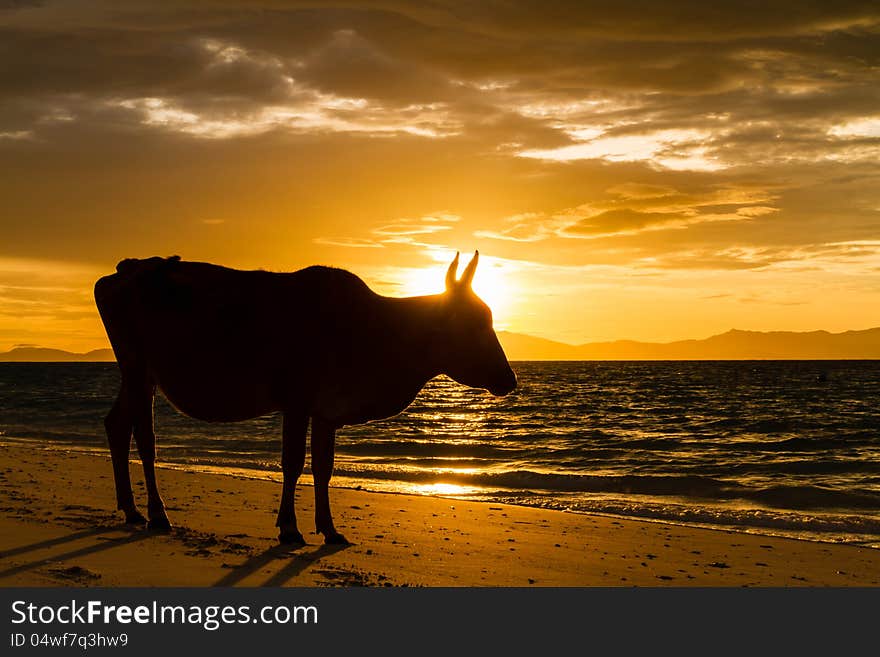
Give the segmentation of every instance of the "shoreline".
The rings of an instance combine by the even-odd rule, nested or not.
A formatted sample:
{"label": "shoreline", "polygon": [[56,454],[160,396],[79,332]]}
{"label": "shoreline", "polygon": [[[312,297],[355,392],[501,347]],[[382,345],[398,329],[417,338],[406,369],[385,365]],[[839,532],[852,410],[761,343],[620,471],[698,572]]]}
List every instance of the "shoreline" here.
{"label": "shoreline", "polygon": [[[482,498],[477,494],[469,495],[447,495],[437,492],[419,492],[383,487],[371,479],[336,475],[331,483],[331,490],[347,490],[369,493],[435,498],[455,502],[464,502],[482,504],[498,504],[619,520],[644,522],[679,527],[780,538],[832,545],[848,545],[880,550],[880,536],[851,533],[852,539],[843,539],[833,532],[816,530],[744,524],[675,519],[634,514],[630,515],[599,510],[563,509],[520,502],[499,501]],[[280,485],[282,474],[280,470],[220,466],[198,463],[187,464],[170,461],[156,462],[156,470],[170,470],[187,473],[234,477],[266,482]],[[109,460],[106,448],[52,441],[47,445],[34,438],[13,437],[0,435],[0,449],[6,445],[32,447],[37,449],[79,453]],[[133,481],[139,476],[140,462],[133,451],[130,467]],[[311,474],[304,472],[298,485],[311,488]]]}
{"label": "shoreline", "polygon": [[[277,545],[274,523],[281,486],[266,480],[165,468],[158,475],[174,529],[167,535],[126,527],[116,510],[109,458],[81,452],[6,444],[0,453],[0,586],[698,586],[880,586],[880,550],[868,548],[658,522],[402,493],[385,493],[334,487],[330,493],[338,528],[354,543],[350,547],[326,546],[312,533],[312,489],[308,484],[298,488],[297,512],[308,546],[294,550]],[[142,509],[145,505],[140,466],[131,464],[135,492]]]}

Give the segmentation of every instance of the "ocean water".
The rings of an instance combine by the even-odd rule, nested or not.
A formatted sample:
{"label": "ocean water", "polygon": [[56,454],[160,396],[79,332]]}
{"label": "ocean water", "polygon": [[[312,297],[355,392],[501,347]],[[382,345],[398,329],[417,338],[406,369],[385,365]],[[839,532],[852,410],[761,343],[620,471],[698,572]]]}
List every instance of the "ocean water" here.
{"label": "ocean water", "polygon": [[[517,362],[518,390],[501,399],[442,378],[430,382],[406,412],[394,418],[346,428],[338,433],[334,485],[502,502],[860,544],[880,547],[880,361],[730,361],[712,362]],[[115,364],[8,364],[0,364],[0,441],[28,441],[65,448],[105,450],[102,419],[116,395],[119,375]],[[227,470],[256,477],[279,478],[280,415],[233,424],[207,424],[182,416],[160,397],[155,407],[160,462],[193,469]]]}

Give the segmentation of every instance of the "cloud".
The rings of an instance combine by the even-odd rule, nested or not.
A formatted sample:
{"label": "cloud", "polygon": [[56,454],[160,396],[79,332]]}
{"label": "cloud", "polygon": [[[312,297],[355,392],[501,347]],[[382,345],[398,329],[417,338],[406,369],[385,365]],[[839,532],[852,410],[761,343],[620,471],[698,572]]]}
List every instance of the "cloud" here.
{"label": "cloud", "polygon": [[652,266],[665,269],[706,269],[729,270],[758,269],[780,271],[835,271],[848,275],[869,271],[874,264],[880,261],[880,244],[839,244],[830,243],[801,247],[732,247],[709,250],[673,253],[652,260]]}
{"label": "cloud", "polygon": [[373,99],[384,104],[391,103],[401,106],[416,104],[425,105],[445,102],[451,98],[455,90],[452,81],[439,73],[422,67],[411,61],[393,57],[383,52],[377,43],[372,42],[351,29],[341,29],[332,33],[328,42],[313,50],[297,62],[295,73],[298,80],[324,93],[356,98]]}
{"label": "cloud", "polygon": [[313,240],[316,244],[354,248],[381,248],[386,245],[397,244],[403,244],[417,246],[430,246],[414,240],[414,236],[426,236],[451,230],[453,225],[461,220],[459,216],[446,212],[436,212],[414,219],[401,219],[395,222],[380,225],[371,229],[370,233],[376,237],[367,238],[353,237],[334,238],[320,237]]}
{"label": "cloud", "polygon": [[402,219],[393,223],[373,228],[371,232],[381,237],[394,239],[414,235],[426,235],[451,230],[452,225],[460,221],[462,217],[444,212],[440,212],[423,216],[417,219]]}
{"label": "cloud", "polygon": [[16,130],[12,131],[6,131],[0,132],[0,139],[6,139],[15,140],[28,139],[32,138],[34,134],[32,130]]}
{"label": "cloud", "polygon": [[852,138],[880,138],[880,116],[852,120],[842,124],[833,126],[828,130],[829,134],[835,137]]}
{"label": "cloud", "polygon": [[777,197],[767,190],[756,187],[734,185],[685,193],[670,186],[634,183],[622,183],[606,190],[607,198],[549,214],[539,213],[527,213],[511,216],[505,220],[506,226],[500,231],[476,231],[478,236],[494,239],[524,242],[533,242],[558,237],[593,239],[633,235],[647,231],[683,229],[696,224],[725,221],[746,221],[777,212],[778,208],[768,205]]}
{"label": "cloud", "polygon": [[638,232],[649,228],[658,229],[674,227],[682,227],[694,219],[684,214],[661,212],[647,212],[625,208],[611,210],[606,210],[591,216],[580,219],[574,223],[565,227],[563,234],[576,237],[604,236],[618,234]]}
{"label": "cloud", "polygon": [[[45,338],[44,327],[50,328],[56,336],[72,344],[93,345],[101,328],[91,292],[91,286],[99,275],[95,269],[65,262],[4,257],[0,256],[0,351],[10,348],[12,343],[25,341],[45,344],[45,340],[31,340],[35,337]],[[11,325],[15,330],[7,330],[5,325]]]}
{"label": "cloud", "polygon": [[376,241],[367,239],[345,238],[331,238],[319,237],[312,240],[317,244],[329,246],[335,246],[347,248],[383,248],[383,243]]}
{"label": "cloud", "polygon": [[504,240],[516,242],[536,242],[547,238],[555,234],[555,224],[561,223],[551,219],[548,215],[541,213],[524,213],[505,218],[506,225],[501,231],[483,230],[474,231],[475,236],[498,240]]}
{"label": "cloud", "polygon": [[629,199],[655,199],[677,195],[677,191],[673,188],[667,185],[661,185],[629,182],[620,184],[610,188],[607,191],[612,194]]}
{"label": "cloud", "polygon": [[373,232],[378,235],[395,237],[413,235],[429,234],[451,229],[447,226],[431,226],[412,224],[398,223],[400,224],[393,224],[376,228]]}
{"label": "cloud", "polygon": [[[877,102],[878,90],[871,83],[879,12],[868,1],[807,8],[792,3],[791,11],[713,7],[711,13],[695,2],[662,9],[643,2],[629,8],[570,6],[555,19],[535,3],[521,3],[516,8],[446,2],[420,9],[401,3],[341,6],[321,11],[305,5],[256,3],[247,9],[265,8],[261,16],[229,2],[177,2],[156,5],[97,2],[81,8],[53,3],[0,15],[0,91],[12,105],[126,103],[135,123],[202,137],[228,138],[273,130],[395,132],[437,137],[468,133],[496,139],[496,146],[518,144],[520,155],[565,161],[587,157],[651,160],[657,166],[678,169],[722,168],[743,162],[729,143],[759,120],[781,128],[792,114],[820,119],[808,132],[817,145],[828,141],[830,126],[847,126]],[[42,116],[32,116],[14,130],[33,130]],[[514,113],[525,119],[521,135],[512,128]],[[582,140],[585,130],[602,131],[598,136]]]}
{"label": "cloud", "polygon": [[524,150],[518,154],[522,157],[527,157],[558,161],[566,161],[582,159],[604,159],[610,161],[646,161],[657,166],[677,170],[686,170],[691,169],[709,171],[722,169],[725,165],[707,156],[707,148],[701,145],[709,137],[708,133],[692,130],[667,130],[637,135],[616,136],[604,137],[601,131],[590,131],[587,139],[553,149]]}

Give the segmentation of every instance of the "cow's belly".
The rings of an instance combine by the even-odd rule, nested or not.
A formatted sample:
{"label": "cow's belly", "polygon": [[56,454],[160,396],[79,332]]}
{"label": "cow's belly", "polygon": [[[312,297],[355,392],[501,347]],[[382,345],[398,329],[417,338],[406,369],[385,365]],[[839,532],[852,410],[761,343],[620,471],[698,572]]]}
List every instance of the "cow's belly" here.
{"label": "cow's belly", "polygon": [[173,384],[164,384],[160,382],[159,387],[170,403],[181,412],[191,417],[208,422],[235,422],[255,418],[281,409],[281,404],[268,394],[254,394],[254,389],[220,387],[206,383],[203,387],[181,386]]}
{"label": "cow's belly", "polygon": [[153,371],[153,378],[170,403],[183,413],[197,419],[213,422],[232,422],[255,418],[282,409],[284,396],[279,385],[268,372],[216,370],[180,367],[170,371]]}
{"label": "cow's belly", "polygon": [[280,410],[292,399],[297,379],[301,379],[304,368],[281,356],[274,340],[260,339],[249,332],[237,333],[206,327],[202,331],[176,332],[155,331],[144,349],[151,377],[171,403],[184,414],[202,420],[214,422],[229,422],[250,419]]}

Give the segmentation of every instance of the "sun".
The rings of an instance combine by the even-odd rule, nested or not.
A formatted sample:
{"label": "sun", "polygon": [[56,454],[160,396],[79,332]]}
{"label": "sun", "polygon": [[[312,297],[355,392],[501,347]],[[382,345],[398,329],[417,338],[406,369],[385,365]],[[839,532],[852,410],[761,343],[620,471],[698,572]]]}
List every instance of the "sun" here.
{"label": "sun", "polygon": [[510,289],[501,267],[491,261],[484,262],[481,260],[476,272],[472,287],[474,291],[491,309],[496,320],[505,317],[510,303]]}
{"label": "sun", "polygon": [[[496,322],[505,317],[511,303],[511,291],[501,264],[495,259],[481,255],[472,286],[473,290],[491,309]],[[412,296],[436,294],[443,291],[446,272],[450,263],[447,262],[427,267],[409,270],[403,283],[403,292],[405,296]],[[467,258],[463,258],[459,270],[459,276],[467,263]]]}

